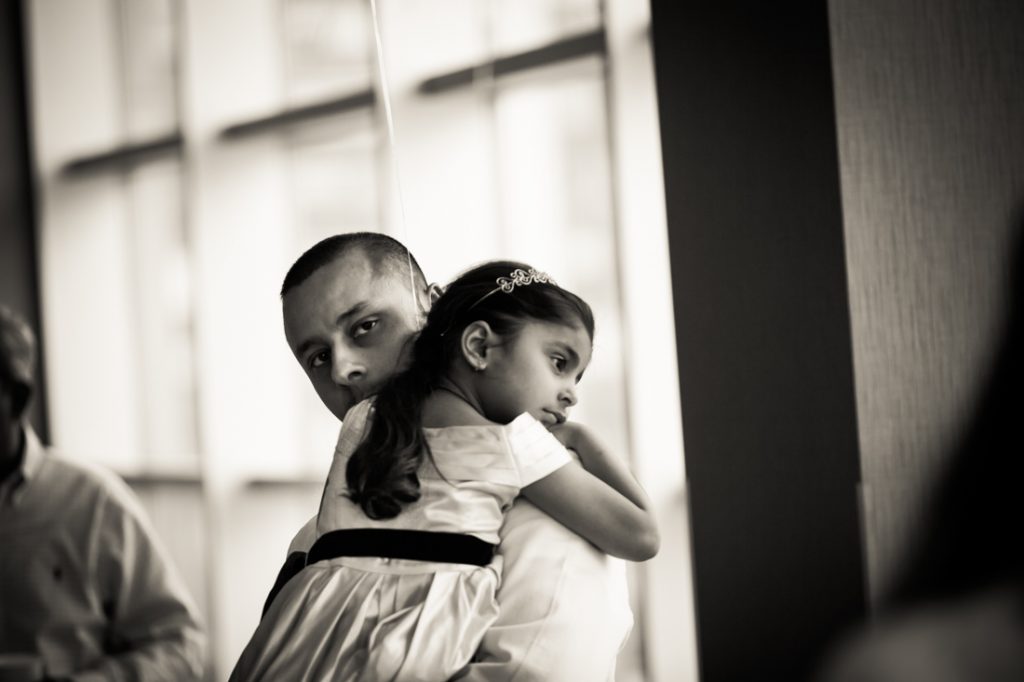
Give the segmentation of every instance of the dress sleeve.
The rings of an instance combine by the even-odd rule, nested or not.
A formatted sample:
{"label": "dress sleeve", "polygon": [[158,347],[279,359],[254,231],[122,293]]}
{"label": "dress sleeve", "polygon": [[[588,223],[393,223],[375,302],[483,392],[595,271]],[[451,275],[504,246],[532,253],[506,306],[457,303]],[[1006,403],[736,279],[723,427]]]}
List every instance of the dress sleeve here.
{"label": "dress sleeve", "polygon": [[372,408],[372,398],[356,404],[345,415],[339,435],[334,456],[336,461],[339,457],[347,458],[355,449],[362,439],[366,426],[368,416]]}
{"label": "dress sleeve", "polygon": [[346,413],[339,435],[330,470],[325,484],[315,525],[316,537],[328,531],[343,527],[346,512],[351,509],[351,505],[345,503],[345,494],[347,490],[346,472],[348,460],[362,439],[372,408],[372,398],[357,404]]}
{"label": "dress sleeve", "polygon": [[509,445],[513,460],[518,471],[520,487],[524,487],[552,473],[572,460],[571,454],[540,422],[525,412],[509,424],[507,433]]}

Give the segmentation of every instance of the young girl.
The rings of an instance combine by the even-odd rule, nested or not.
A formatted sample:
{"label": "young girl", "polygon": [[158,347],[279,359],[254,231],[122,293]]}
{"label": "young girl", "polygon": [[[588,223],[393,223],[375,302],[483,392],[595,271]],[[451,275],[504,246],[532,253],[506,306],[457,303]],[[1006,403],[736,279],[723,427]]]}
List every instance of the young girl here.
{"label": "young girl", "polygon": [[358,404],[346,415],[317,518],[318,540],[309,553],[307,565],[277,596],[236,666],[231,680],[449,680],[469,663],[483,635],[497,615],[496,591],[501,577],[501,556],[494,553],[504,513],[518,493],[610,555],[636,561],[647,560],[657,552],[658,536],[646,496],[629,472],[581,427],[565,421],[576,400],[576,386],[590,360],[594,327],[590,306],[543,274],[517,262],[493,262],[474,268],[455,280],[435,303],[412,348],[411,363],[373,398]]}

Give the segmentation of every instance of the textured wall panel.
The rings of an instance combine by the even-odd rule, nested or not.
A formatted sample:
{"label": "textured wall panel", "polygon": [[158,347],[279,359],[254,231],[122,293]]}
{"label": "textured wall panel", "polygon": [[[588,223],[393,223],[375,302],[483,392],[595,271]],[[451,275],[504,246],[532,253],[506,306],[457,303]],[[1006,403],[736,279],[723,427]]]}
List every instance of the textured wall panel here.
{"label": "textured wall panel", "polygon": [[862,469],[865,488],[865,530],[872,591],[880,588],[903,547],[922,492],[934,477],[960,425],[998,334],[1004,265],[1014,211],[1024,199],[1024,6],[1018,1],[961,0],[833,0],[829,3]]}

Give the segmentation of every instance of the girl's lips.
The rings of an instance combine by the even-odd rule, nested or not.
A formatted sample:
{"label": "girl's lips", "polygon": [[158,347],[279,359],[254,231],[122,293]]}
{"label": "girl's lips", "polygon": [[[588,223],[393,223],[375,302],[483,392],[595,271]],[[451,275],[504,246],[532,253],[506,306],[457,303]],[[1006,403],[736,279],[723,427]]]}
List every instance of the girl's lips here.
{"label": "girl's lips", "polygon": [[544,410],[549,414],[555,419],[555,424],[561,424],[566,421],[566,417],[563,413],[557,412],[550,410]]}

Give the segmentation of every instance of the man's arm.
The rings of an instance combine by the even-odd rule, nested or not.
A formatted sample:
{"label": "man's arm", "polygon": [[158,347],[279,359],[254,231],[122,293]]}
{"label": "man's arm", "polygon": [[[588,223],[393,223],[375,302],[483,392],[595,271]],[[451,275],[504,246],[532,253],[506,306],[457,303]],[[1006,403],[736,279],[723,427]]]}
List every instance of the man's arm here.
{"label": "man's arm", "polygon": [[314,515],[298,532],[290,544],[287,556],[265,601],[261,616],[265,616],[276,596],[292,577],[299,573],[306,566],[306,557],[316,538],[316,529],[317,515]]}
{"label": "man's arm", "polygon": [[203,679],[206,658],[206,640],[196,609],[185,587],[155,535],[138,500],[119,479],[108,482],[108,495],[102,496],[89,544],[89,563],[102,609],[108,623],[104,650],[107,654],[97,666],[70,676],[77,682],[107,682],[116,680],[171,681],[177,682]]}

